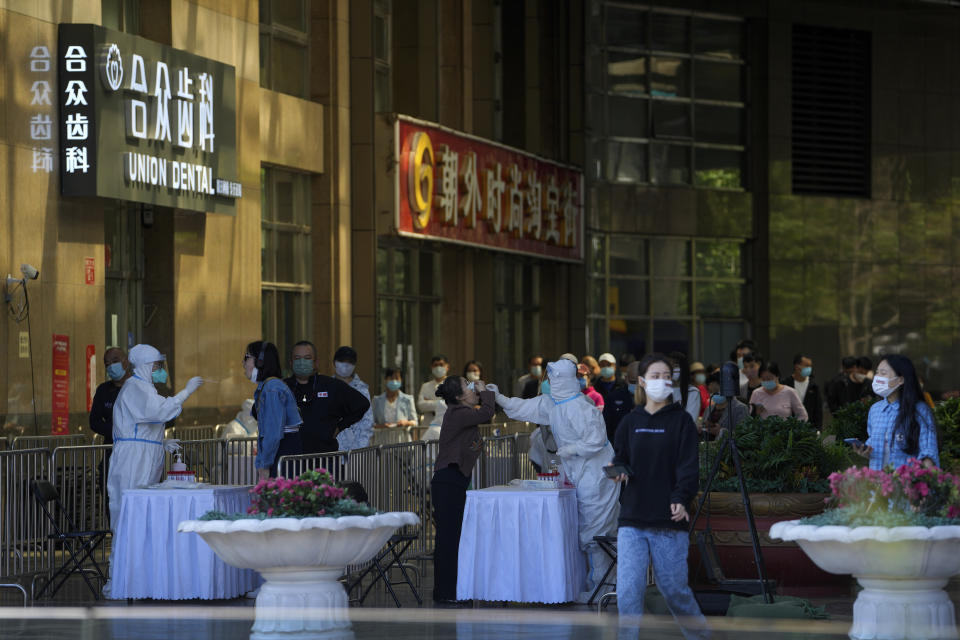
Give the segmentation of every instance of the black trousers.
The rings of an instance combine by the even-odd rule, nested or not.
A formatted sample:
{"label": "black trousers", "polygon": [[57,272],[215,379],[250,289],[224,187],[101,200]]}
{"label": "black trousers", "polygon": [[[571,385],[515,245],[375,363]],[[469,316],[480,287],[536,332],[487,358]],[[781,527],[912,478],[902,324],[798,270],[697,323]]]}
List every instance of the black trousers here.
{"label": "black trousers", "polygon": [[464,476],[455,464],[444,469],[436,470],[431,482],[431,498],[436,524],[436,540],[434,556],[434,600],[456,600],[458,564],[458,554],[467,489],[471,479]]}
{"label": "black trousers", "polygon": [[[279,444],[276,456],[270,468],[270,477],[274,478],[277,477],[277,465],[280,458],[286,455],[298,455],[302,453],[302,449],[301,440],[299,432],[293,433],[285,433]],[[258,445],[262,446],[262,437]]]}

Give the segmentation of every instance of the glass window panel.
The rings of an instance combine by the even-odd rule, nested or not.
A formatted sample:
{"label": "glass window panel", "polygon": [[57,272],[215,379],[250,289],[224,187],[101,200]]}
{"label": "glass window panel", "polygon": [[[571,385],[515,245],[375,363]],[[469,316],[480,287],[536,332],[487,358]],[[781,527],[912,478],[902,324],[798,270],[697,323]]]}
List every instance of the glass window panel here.
{"label": "glass window panel", "polygon": [[436,254],[422,250],[419,254],[419,271],[420,289],[419,293],[422,295],[435,295],[438,290],[438,275],[435,268],[436,262]]}
{"label": "glass window panel", "polygon": [[671,97],[685,97],[690,95],[690,60],[671,57],[653,57],[651,61],[651,85],[650,92],[652,96]]}
{"label": "glass window panel", "polygon": [[646,14],[634,8],[607,5],[606,9],[605,22],[605,44],[609,46],[620,46],[645,47],[646,41]]}
{"label": "glass window panel", "polygon": [[649,352],[648,345],[648,339],[650,324],[648,320],[625,320],[615,319],[610,321],[608,331],[609,343],[602,348],[595,350],[599,352],[605,350],[617,355],[626,353],[630,353],[639,358]]}
{"label": "glass window panel", "polygon": [[742,181],[743,163],[743,152],[725,150],[697,148],[695,152],[695,159],[696,171],[695,180],[697,186],[717,188],[740,188],[744,185]]}
{"label": "glass window panel", "polygon": [[644,138],[648,136],[647,118],[648,100],[622,96],[611,95],[607,97],[608,107],[608,119],[606,118],[610,136],[635,137]]}
{"label": "glass window panel", "polygon": [[604,69],[604,55],[599,49],[591,48],[587,55],[587,80],[589,88],[602,91],[604,87],[605,72]]}
{"label": "glass window panel", "polygon": [[736,242],[711,241],[697,240],[695,245],[696,261],[695,265],[697,278],[712,277],[721,278],[740,277],[742,273],[741,244]]}
{"label": "glass window panel", "polygon": [[690,282],[678,280],[663,280],[653,279],[652,284],[652,297],[651,305],[654,316],[685,316],[690,314]]}
{"label": "glass window panel", "polygon": [[684,146],[655,144],[651,146],[651,160],[650,181],[656,184],[689,184],[690,178],[690,166],[689,147]]}
{"label": "glass window panel", "polygon": [[306,18],[303,5],[303,0],[279,0],[271,3],[271,16],[273,24],[289,28],[296,31],[307,32],[306,22]]}
{"label": "glass window panel", "polygon": [[612,236],[610,240],[610,271],[612,275],[647,275],[647,243],[646,239],[620,236]]}
{"label": "glass window panel", "polygon": [[307,51],[305,46],[289,42],[275,37],[272,41],[271,60],[272,90],[300,97],[306,97],[305,82],[305,74],[307,66]]}
{"label": "glass window panel", "polygon": [[743,47],[743,31],[741,22],[722,20],[714,20],[698,17],[694,17],[693,25],[694,53],[701,55],[706,55],[730,59],[741,59]]}
{"label": "glass window panel", "polygon": [[620,315],[640,316],[649,314],[648,295],[648,280],[639,279],[611,278],[608,290],[608,302],[611,316]]}
{"label": "glass window panel", "polygon": [[276,301],[275,292],[271,290],[262,290],[261,316],[262,324],[262,332],[264,336],[273,336],[275,332],[275,327]]}
{"label": "glass window panel", "polygon": [[270,38],[268,34],[259,34],[259,59],[260,87],[270,88],[269,79],[269,60]]}
{"label": "glass window panel", "polygon": [[296,282],[296,273],[294,249],[295,243],[295,234],[281,231],[275,231],[276,245],[276,281],[288,283]]}
{"label": "glass window panel", "polygon": [[607,53],[607,90],[631,94],[646,93],[647,71],[647,58],[641,55],[611,51]]}
{"label": "glass window panel", "polygon": [[605,273],[605,263],[604,246],[605,236],[601,235],[591,235],[590,240],[589,263],[589,269],[591,273],[597,274],[601,274]]}
{"label": "glass window panel", "polygon": [[607,117],[606,106],[607,97],[603,95],[594,93],[589,93],[586,100],[587,118],[592,130],[594,136],[602,137],[606,135],[606,127],[608,126]]}
{"label": "glass window panel", "polygon": [[729,359],[729,348],[744,336],[750,334],[744,323],[736,321],[704,321],[702,325],[701,344],[702,357],[704,362],[720,363]]}
{"label": "glass window panel", "polygon": [[607,179],[611,181],[630,182],[646,182],[646,145],[631,142],[609,141],[607,145]]}
{"label": "glass window panel", "polygon": [[374,15],[374,35],[375,57],[380,61],[389,62],[389,41],[388,20],[386,16],[380,15]]}
{"label": "glass window panel", "polygon": [[374,110],[379,113],[390,111],[392,93],[390,69],[382,65],[378,65],[375,71],[374,78]]}
{"label": "glass window panel", "polygon": [[409,252],[401,250],[394,250],[393,255],[393,292],[399,294],[403,294],[408,292],[413,284],[410,281],[410,265]]}
{"label": "glass window panel", "polygon": [[652,42],[651,48],[655,50],[682,53],[690,53],[690,41],[689,18],[686,16],[661,13],[653,13],[651,18],[652,22],[651,35]]}
{"label": "glass window panel", "polygon": [[690,103],[659,100],[653,100],[653,131],[654,137],[690,138],[691,134]]}
{"label": "glass window panel", "polygon": [[605,280],[601,278],[590,278],[588,281],[588,294],[587,296],[589,313],[606,314],[606,289]]}
{"label": "glass window panel", "polygon": [[259,21],[264,24],[270,24],[270,8],[271,0],[259,0]]}
{"label": "glass window panel", "polygon": [[705,99],[738,102],[743,102],[743,65],[718,62],[710,62],[698,60],[696,64],[695,87],[694,95],[696,99]]}
{"label": "glass window panel", "polygon": [[295,193],[294,176],[284,172],[276,171],[272,173],[276,176],[274,183],[275,207],[272,218],[279,222],[290,223],[294,222],[295,198]]}
{"label": "glass window panel", "polygon": [[650,241],[650,247],[652,254],[654,276],[690,276],[689,253],[689,241],[678,239],[657,238]]}
{"label": "glass window panel", "polygon": [[703,281],[698,281],[696,286],[697,290],[697,315],[703,317],[740,317],[742,313],[742,306],[741,301],[743,288],[741,284]]}
{"label": "glass window panel", "polygon": [[387,249],[378,247],[376,254],[376,271],[377,293],[388,293],[388,282],[389,278],[388,267],[389,254]]}
{"label": "glass window panel", "polygon": [[726,107],[700,104],[694,106],[695,138],[698,142],[717,144],[740,145],[745,144],[743,124],[744,109],[736,107]]}
{"label": "glass window panel", "polygon": [[273,230],[265,228],[261,230],[261,277],[263,281],[270,282],[276,281],[276,271],[274,259],[276,255],[275,236]]}
{"label": "glass window panel", "polygon": [[689,354],[691,345],[691,325],[688,321],[671,320],[667,321],[657,321],[653,323],[653,350],[662,353],[669,353],[673,351],[678,351]]}

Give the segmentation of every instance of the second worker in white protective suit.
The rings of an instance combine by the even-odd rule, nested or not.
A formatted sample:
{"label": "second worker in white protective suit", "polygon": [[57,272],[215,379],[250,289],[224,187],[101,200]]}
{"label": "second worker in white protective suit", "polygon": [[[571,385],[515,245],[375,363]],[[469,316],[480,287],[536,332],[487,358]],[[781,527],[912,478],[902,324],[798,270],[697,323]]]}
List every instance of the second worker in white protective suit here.
{"label": "second worker in white protective suit", "polygon": [[594,536],[616,535],[619,509],[618,499],[619,491],[605,475],[603,468],[612,460],[614,452],[608,440],[602,415],[581,391],[577,378],[577,366],[568,360],[548,363],[547,370],[550,392],[530,399],[507,398],[498,393],[495,399],[510,419],[543,424],[549,424],[558,448],[557,452],[567,476],[576,487],[578,507],[580,548],[588,555],[587,591],[579,598],[585,602],[602,578],[610,564],[610,559],[594,540]]}
{"label": "second worker in white protective suit", "polygon": [[179,441],[164,438],[165,423],[180,415],[183,403],[204,381],[199,377],[190,378],[183,390],[171,397],[163,397],[157,391],[154,384],[167,382],[167,371],[163,366],[165,358],[157,349],[149,345],[141,344],[130,349],[128,359],[134,373],[122,386],[113,408],[113,449],[108,478],[108,488],[111,528],[116,529],[120,514],[123,491],[160,482],[162,478],[165,457],[163,452],[179,450]]}

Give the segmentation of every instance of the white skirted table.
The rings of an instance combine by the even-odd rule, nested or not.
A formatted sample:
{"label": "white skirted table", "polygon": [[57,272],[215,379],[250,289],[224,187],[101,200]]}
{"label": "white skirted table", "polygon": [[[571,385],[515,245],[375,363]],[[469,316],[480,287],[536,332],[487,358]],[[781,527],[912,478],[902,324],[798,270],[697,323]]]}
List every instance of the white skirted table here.
{"label": "white skirted table", "polygon": [[518,487],[493,487],[488,489],[468,491],[459,550],[457,594],[458,599],[465,600],[559,603],[575,600],[585,586],[586,560],[579,548],[577,503],[575,489],[526,490]]}
{"label": "white skirted table", "polygon": [[120,516],[114,534],[110,566],[110,598],[178,600],[183,599],[228,599],[237,597],[257,587],[262,581],[258,573],[248,569],[238,569],[223,562],[198,535],[176,532],[180,521],[194,520],[211,510],[233,513],[245,513],[250,503],[249,486],[234,486],[212,485],[190,489],[137,489],[124,492]]}

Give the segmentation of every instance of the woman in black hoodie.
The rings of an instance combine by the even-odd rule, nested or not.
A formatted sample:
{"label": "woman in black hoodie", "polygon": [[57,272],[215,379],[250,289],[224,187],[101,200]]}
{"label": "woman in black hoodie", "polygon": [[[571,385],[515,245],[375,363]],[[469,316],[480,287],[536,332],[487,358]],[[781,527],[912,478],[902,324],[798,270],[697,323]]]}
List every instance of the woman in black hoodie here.
{"label": "woman in black hoodie", "polygon": [[615,481],[625,483],[621,498],[618,535],[618,569],[617,598],[621,624],[635,623],[642,614],[648,563],[652,559],[657,585],[671,611],[680,623],[686,639],[708,637],[706,622],[687,582],[688,516],[686,507],[698,491],[698,455],[697,430],[692,418],[678,403],[673,402],[672,363],[662,354],[649,354],[640,363],[636,408],[622,419],[615,434],[613,464],[627,466],[633,475],[620,475]]}

